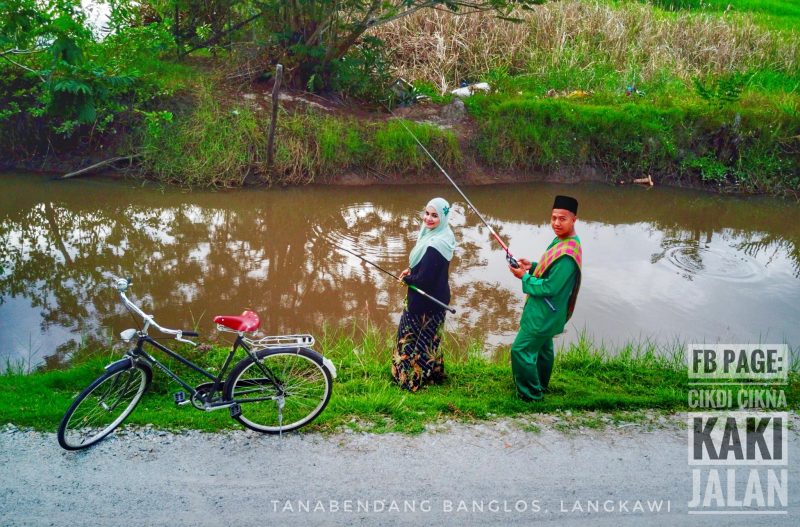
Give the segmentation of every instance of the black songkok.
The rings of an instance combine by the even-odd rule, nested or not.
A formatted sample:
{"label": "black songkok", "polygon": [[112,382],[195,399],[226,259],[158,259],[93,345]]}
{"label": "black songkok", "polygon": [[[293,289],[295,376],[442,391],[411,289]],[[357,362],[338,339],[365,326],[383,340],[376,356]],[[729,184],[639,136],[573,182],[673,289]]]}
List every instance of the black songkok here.
{"label": "black songkok", "polygon": [[577,216],[578,205],[578,201],[574,198],[569,196],[561,195],[557,195],[553,205],[553,209],[559,209],[568,210]]}

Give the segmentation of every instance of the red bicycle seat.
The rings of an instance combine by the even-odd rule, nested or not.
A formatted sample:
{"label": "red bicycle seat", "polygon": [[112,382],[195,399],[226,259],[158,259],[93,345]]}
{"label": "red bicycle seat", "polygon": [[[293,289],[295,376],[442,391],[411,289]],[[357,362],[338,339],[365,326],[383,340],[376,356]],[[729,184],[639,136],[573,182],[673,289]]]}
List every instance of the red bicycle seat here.
{"label": "red bicycle seat", "polygon": [[239,316],[229,316],[225,315],[215,316],[213,320],[214,323],[222,325],[235,331],[250,332],[257,330],[260,325],[260,320],[258,314],[252,311],[246,310]]}

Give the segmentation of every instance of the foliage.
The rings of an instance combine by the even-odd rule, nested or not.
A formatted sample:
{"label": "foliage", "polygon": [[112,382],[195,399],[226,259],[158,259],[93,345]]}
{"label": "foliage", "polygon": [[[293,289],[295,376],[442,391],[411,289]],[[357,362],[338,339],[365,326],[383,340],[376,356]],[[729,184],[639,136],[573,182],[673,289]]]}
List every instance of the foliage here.
{"label": "foliage", "polygon": [[144,165],[149,174],[163,181],[187,185],[210,186],[224,186],[241,185],[256,165],[264,161],[266,150],[266,136],[252,111],[247,108],[226,109],[215,97],[212,90],[206,86],[199,91],[196,106],[191,114],[174,123],[171,114],[166,115],[156,112],[145,114],[147,126],[142,132],[141,149],[144,156]]}
{"label": "foliage", "polygon": [[337,69],[334,65],[362,40],[363,35],[370,29],[410,15],[423,9],[443,9],[461,13],[477,11],[491,11],[499,15],[509,15],[514,7],[527,8],[543,0],[464,0],[456,2],[448,0],[388,0],[384,1],[368,0],[310,0],[302,2],[285,2],[281,0],[269,0],[259,3],[262,13],[261,21],[269,36],[274,61],[283,63],[295,85],[316,89],[331,87]]}
{"label": "foliage", "polygon": [[[412,82],[409,100],[428,95],[435,103],[449,102],[448,91],[462,81],[488,80],[494,93],[467,101],[477,134],[465,153],[452,133],[429,127],[415,129],[445,162],[457,164],[474,150],[481,161],[498,168],[557,170],[588,165],[614,179],[648,174],[753,191],[796,192],[800,185],[798,135],[800,75],[800,38],[796,31],[797,5],[769,0],[736,2],[730,9],[724,0],[625,2],[564,0],[524,12],[518,9],[538,2],[481,0],[458,2],[411,0],[280,1],[110,0],[109,32],[90,27],[78,0],[0,0],[0,145],[15,161],[47,153],[94,154],[117,134],[125,148],[145,150],[145,173],[163,181],[214,186],[238,185],[250,176],[278,183],[306,183],[347,169],[371,173],[419,171],[431,168],[396,122],[367,122],[302,111],[280,114],[275,166],[269,178],[264,167],[263,135],[270,119],[255,106],[230,103],[218,94],[231,88],[213,75],[205,86],[198,81],[208,75],[193,64],[221,64],[215,54],[237,40],[253,39],[255,71],[280,60],[293,86],[314,90],[334,89],[344,96],[385,103],[386,85],[397,73]],[[211,51],[179,64],[166,58],[204,47]],[[133,128],[138,145],[126,137]],[[629,86],[637,96],[624,97]],[[461,16],[471,10],[488,12]]]}
{"label": "foliage", "polygon": [[144,15],[150,20],[169,26],[178,57],[199,49],[209,49],[214,53],[221,48],[228,46],[240,37],[240,30],[261,16],[260,3],[252,0],[150,0],[139,5],[130,2],[127,12],[128,18]]}
{"label": "foliage", "polygon": [[[491,363],[480,355],[481,343],[451,335],[445,337],[442,347],[448,358],[448,379],[444,384],[427,387],[423,393],[407,394],[392,384],[388,371],[393,337],[374,328],[353,328],[329,329],[320,341],[318,349],[336,364],[338,373],[329,407],[304,431],[321,430],[332,431],[351,422],[354,417],[374,432],[398,431],[412,433],[421,431],[425,424],[444,419],[471,421],[503,416],[528,416],[538,413],[560,413],[566,410],[591,410],[608,411],[659,408],[669,410],[685,409],[687,384],[684,365],[671,357],[660,357],[641,348],[615,356],[584,341],[559,351],[549,394],[540,404],[525,403],[516,397],[508,359]],[[0,421],[52,430],[75,394],[101,372],[109,357],[107,351],[102,359],[95,358],[61,371],[37,372],[28,376],[11,373],[0,377]],[[241,427],[224,412],[198,412],[186,407],[175,407],[170,394],[174,385],[165,375],[156,371],[150,391],[127,421],[132,424],[151,423],[159,428],[217,430]],[[224,350],[215,348],[202,356],[200,360],[218,363],[224,355]],[[187,370],[172,360],[182,374]]]}
{"label": "foliage", "polygon": [[387,88],[392,79],[390,61],[386,54],[383,41],[374,37],[368,36],[348,51],[339,61],[334,63],[331,87],[335,90],[356,98],[373,102],[385,102],[387,95]]}
{"label": "foliage", "polygon": [[708,102],[721,107],[739,100],[746,82],[746,78],[738,74],[731,75],[715,77],[705,82],[696,77],[693,80],[694,87],[696,92],[699,97]]}
{"label": "foliage", "polygon": [[[583,335],[577,342],[559,349],[548,395],[540,403],[526,403],[516,397],[507,352],[492,362],[481,355],[482,343],[473,337],[446,334],[441,347],[447,358],[448,377],[443,384],[430,386],[416,395],[404,392],[392,383],[387,366],[390,362],[393,336],[375,328],[342,327],[329,329],[318,343],[318,350],[335,363],[338,373],[330,403],[317,420],[303,431],[332,431],[358,423],[365,429],[377,433],[392,431],[415,433],[422,431],[426,424],[448,419],[464,421],[487,420],[503,417],[523,417],[534,420],[540,413],[559,414],[564,420],[574,411],[608,412],[618,419],[620,411],[635,411],[641,409],[686,410],[688,383],[681,350],[660,349],[652,344],[631,342],[615,349],[608,349]],[[102,349],[99,357],[95,354],[65,370],[45,371],[24,375],[10,371],[0,377],[0,422],[52,431],[75,395],[101,372],[113,355]],[[188,428],[213,431],[241,428],[223,412],[199,412],[187,407],[176,407],[170,395],[175,385],[157,370],[150,391],[126,422],[136,425],[152,424],[159,428],[176,430]],[[800,378],[794,370],[789,376],[786,392],[788,407],[795,411],[800,403]],[[219,364],[226,350],[215,347],[198,358],[203,361]],[[752,389],[749,384],[730,386],[733,391]],[[167,362],[172,367],[178,367],[182,376],[186,371],[176,361]],[[579,419],[575,425],[588,424]]]}
{"label": "foliage", "polygon": [[[186,185],[211,186],[240,186],[248,177],[278,184],[304,184],[347,170],[358,169],[370,171],[406,173],[429,169],[431,165],[429,160],[398,122],[366,122],[348,118],[324,115],[310,111],[278,112],[274,166],[271,174],[266,171],[266,144],[269,122],[265,115],[248,106],[224,104],[215,99],[212,87],[206,86],[200,89],[194,111],[171,122],[155,115],[147,117],[153,121],[143,132],[141,141],[144,167],[148,174],[162,181]],[[451,131],[443,131],[432,125],[407,123],[411,129],[442,163],[458,166],[462,155],[456,138]]]}
{"label": "foliage", "polygon": [[551,91],[583,90],[598,93],[622,94],[628,86],[636,85],[649,95],[657,93],[666,97],[694,96],[691,79],[698,76],[705,84],[717,76],[741,74],[750,78],[745,90],[767,89],[797,94],[800,80],[800,32],[777,32],[771,25],[761,26],[748,14],[735,18],[691,10],[668,14],[643,3],[602,0],[563,0],[547,3],[519,16],[524,21],[517,23],[480,15],[456,16],[443,12],[419,13],[374,29],[369,33],[385,40],[398,74],[415,83],[421,80],[432,82],[441,94],[466,81],[486,80],[495,88],[510,94],[525,93],[543,95]]}
{"label": "foliage", "polygon": [[140,59],[156,55],[172,44],[171,34],[160,24],[122,25],[116,18],[116,31],[107,35],[98,35],[89,26],[79,0],[4,0],[0,5],[0,11],[7,13],[0,28],[0,99],[5,109],[0,116],[7,129],[17,128],[25,130],[41,129],[43,124],[48,131],[69,137],[78,130],[89,135],[107,130],[121,113],[144,105],[164,93],[158,79],[139,70]]}
{"label": "foliage", "polygon": [[719,161],[713,154],[709,153],[701,157],[691,155],[681,162],[681,169],[688,171],[695,171],[699,172],[700,177],[703,181],[721,183],[726,181],[729,170],[727,166]]}
{"label": "foliage", "polygon": [[416,99],[424,98],[425,99],[430,99],[433,103],[440,104],[450,104],[455,97],[451,94],[441,94],[433,83],[423,80],[413,82],[413,94]]}

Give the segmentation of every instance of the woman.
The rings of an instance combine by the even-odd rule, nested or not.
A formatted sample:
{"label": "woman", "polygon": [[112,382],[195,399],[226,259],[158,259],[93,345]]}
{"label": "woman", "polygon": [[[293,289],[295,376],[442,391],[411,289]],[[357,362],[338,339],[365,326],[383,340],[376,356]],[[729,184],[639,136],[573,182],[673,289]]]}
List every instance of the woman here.
{"label": "woman", "polygon": [[[392,374],[396,382],[403,388],[413,392],[428,383],[441,381],[445,375],[443,357],[439,351],[440,333],[445,317],[444,309],[409,288],[405,307],[398,328],[397,343],[392,362]],[[442,198],[433,198],[424,209],[423,221],[416,244],[410,254],[410,266],[400,274],[400,278],[408,284],[416,286],[438,300],[446,304],[450,302],[450,290],[448,282],[448,270],[456,244],[455,237],[448,224],[450,208],[448,202]]]}

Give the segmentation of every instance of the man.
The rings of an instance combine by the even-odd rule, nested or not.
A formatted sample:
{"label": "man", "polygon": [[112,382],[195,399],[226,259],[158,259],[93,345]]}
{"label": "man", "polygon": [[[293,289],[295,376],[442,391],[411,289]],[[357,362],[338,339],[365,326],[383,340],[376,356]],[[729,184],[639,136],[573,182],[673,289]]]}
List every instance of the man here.
{"label": "man", "polygon": [[574,228],[577,217],[578,202],[575,198],[560,195],[555,198],[551,219],[551,226],[556,236],[537,264],[525,259],[519,259],[520,268],[509,267],[512,274],[521,280],[523,293],[528,295],[521,319],[520,330],[511,348],[512,371],[518,394],[522,399],[530,401],[541,400],[550,380],[554,359],[553,336],[563,332],[564,326],[572,315],[580,285],[582,256],[580,241]]}

